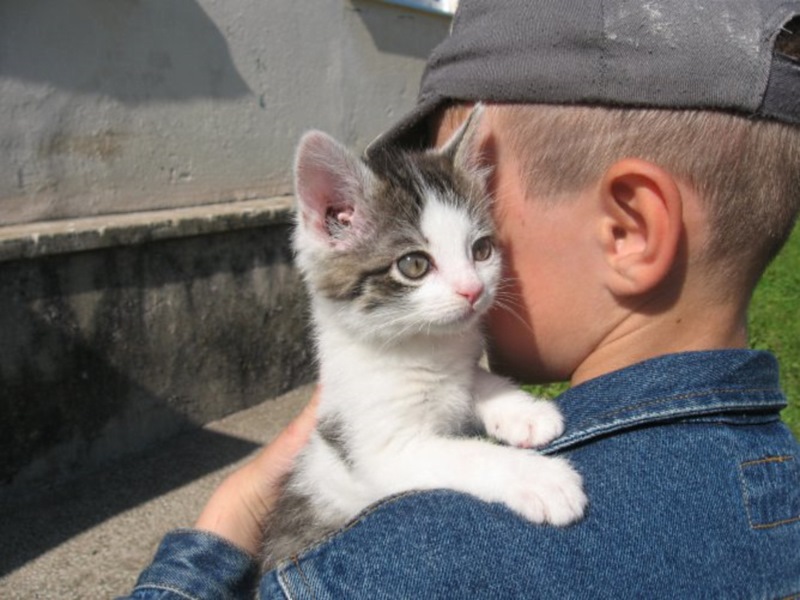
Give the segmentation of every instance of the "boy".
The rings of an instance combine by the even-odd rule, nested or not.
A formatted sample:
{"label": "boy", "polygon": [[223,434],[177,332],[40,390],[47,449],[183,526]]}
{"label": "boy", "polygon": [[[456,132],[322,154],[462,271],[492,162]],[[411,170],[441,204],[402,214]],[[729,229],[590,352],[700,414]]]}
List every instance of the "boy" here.
{"label": "boy", "polygon": [[[800,593],[800,452],[777,412],[785,405],[772,355],[746,350],[746,308],[756,281],[791,231],[800,206],[800,2],[677,2],[462,0],[451,35],[431,56],[416,111],[376,143],[420,144],[445,139],[476,100],[489,103],[480,138],[482,153],[493,172],[490,184],[511,287],[503,305],[490,318],[492,366],[525,381],[571,380],[572,388],[557,400],[567,420],[566,433],[543,451],[568,457],[582,475],[591,504],[583,520],[567,528],[529,526],[504,508],[446,491],[406,495],[382,504],[350,527],[260,581],[262,597],[320,598],[589,597],[792,597]],[[258,548],[259,522],[267,516],[276,485],[313,424],[312,408],[252,463],[232,476],[211,499],[196,525],[253,552]],[[247,555],[204,533],[171,533],[134,594],[142,599],[166,586],[199,590],[246,588],[255,574]],[[217,566],[198,578],[198,563],[216,552]]]}

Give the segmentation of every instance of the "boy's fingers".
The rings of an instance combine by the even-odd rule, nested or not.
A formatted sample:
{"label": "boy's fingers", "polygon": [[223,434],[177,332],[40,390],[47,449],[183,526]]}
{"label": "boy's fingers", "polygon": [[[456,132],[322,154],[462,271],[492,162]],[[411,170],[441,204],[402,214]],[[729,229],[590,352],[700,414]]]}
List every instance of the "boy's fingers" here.
{"label": "boy's fingers", "polygon": [[257,455],[254,461],[257,465],[258,470],[263,474],[274,473],[281,476],[290,469],[295,457],[306,444],[316,423],[316,410],[319,400],[319,394],[316,390],[310,401],[296,417],[282,430],[280,434]]}
{"label": "boy's fingers", "polygon": [[290,471],[297,455],[307,442],[316,422],[316,409],[319,394],[315,394],[300,414],[268,445],[259,452],[254,459],[229,475],[215,491],[196,522],[196,527],[222,536],[254,555],[259,552],[264,521],[273,510],[285,478]]}

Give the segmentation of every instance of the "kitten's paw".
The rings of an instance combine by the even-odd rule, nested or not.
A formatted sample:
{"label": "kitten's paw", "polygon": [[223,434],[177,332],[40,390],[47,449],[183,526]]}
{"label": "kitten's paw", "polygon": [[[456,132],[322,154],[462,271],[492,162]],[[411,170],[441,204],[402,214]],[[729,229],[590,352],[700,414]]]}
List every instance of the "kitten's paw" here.
{"label": "kitten's paw", "polygon": [[540,448],[560,436],[564,429],[563,418],[556,405],[552,401],[535,399],[519,389],[487,401],[481,413],[487,433],[496,439],[521,448]]}
{"label": "kitten's paw", "polygon": [[518,471],[507,487],[504,502],[510,508],[528,520],[535,523],[546,523],[557,526],[564,526],[578,520],[583,516],[588,500],[582,489],[582,478],[565,459],[540,456],[523,455],[517,467]]}

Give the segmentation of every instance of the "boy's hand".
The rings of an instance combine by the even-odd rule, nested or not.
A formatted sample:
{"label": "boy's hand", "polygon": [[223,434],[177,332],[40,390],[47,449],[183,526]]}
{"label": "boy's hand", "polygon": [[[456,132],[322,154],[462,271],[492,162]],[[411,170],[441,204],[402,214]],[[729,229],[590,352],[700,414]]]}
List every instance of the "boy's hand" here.
{"label": "boy's hand", "polygon": [[295,458],[307,442],[315,424],[316,407],[319,395],[317,391],[304,409],[271,443],[266,446],[250,461],[229,475],[215,491],[206,505],[194,527],[219,535],[255,556],[261,551],[263,527],[277,500],[286,477],[291,471]]}

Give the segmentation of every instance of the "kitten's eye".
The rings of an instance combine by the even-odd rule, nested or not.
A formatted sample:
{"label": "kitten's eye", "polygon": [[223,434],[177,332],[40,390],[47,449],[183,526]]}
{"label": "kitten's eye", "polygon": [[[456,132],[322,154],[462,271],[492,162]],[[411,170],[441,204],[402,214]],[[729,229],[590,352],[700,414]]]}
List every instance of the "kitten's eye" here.
{"label": "kitten's eye", "polygon": [[472,251],[473,259],[478,262],[488,260],[492,254],[493,250],[493,244],[490,237],[484,237],[477,240],[472,247]]}
{"label": "kitten's eye", "polygon": [[419,252],[415,252],[402,256],[396,263],[399,271],[406,277],[413,280],[418,279],[426,275],[429,270],[431,265],[430,260],[425,254]]}

